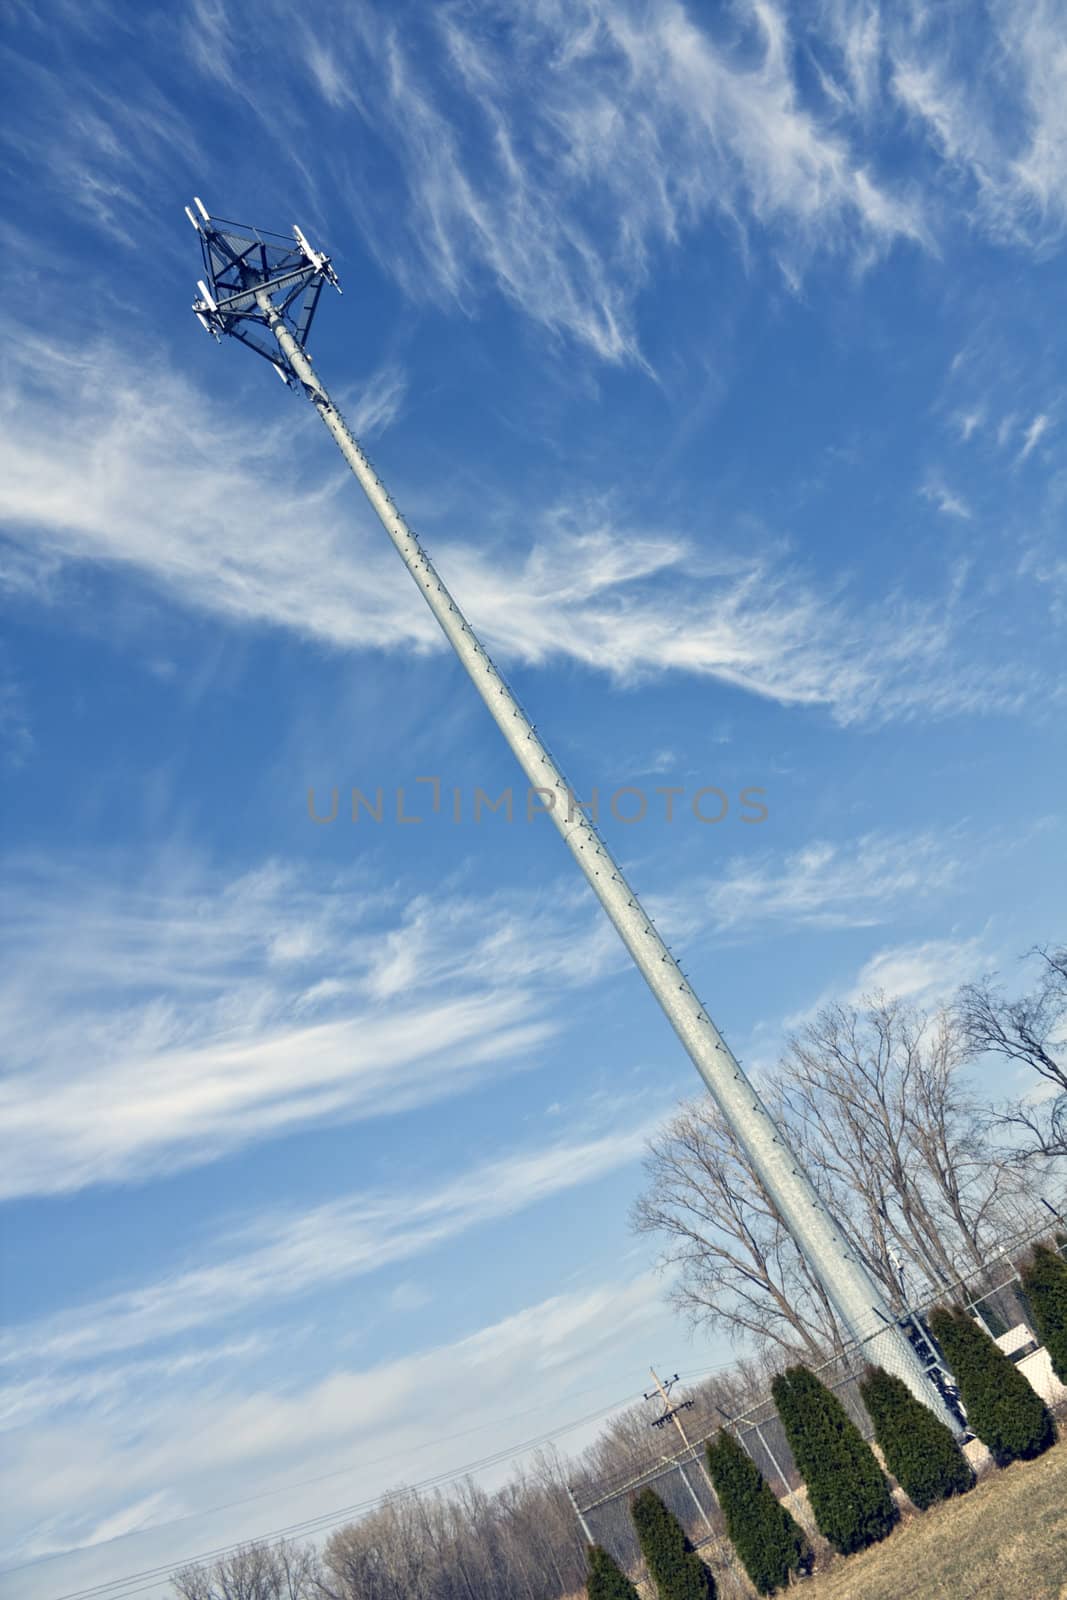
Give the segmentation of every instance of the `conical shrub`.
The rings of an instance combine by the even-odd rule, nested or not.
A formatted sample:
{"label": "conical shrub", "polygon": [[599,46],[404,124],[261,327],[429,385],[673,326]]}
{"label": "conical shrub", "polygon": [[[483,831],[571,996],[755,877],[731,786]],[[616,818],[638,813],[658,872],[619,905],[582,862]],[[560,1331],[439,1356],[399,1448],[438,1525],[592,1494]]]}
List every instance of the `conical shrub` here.
{"label": "conical shrub", "polygon": [[929,1325],[956,1379],[970,1428],[988,1447],[998,1465],[1004,1466],[1016,1459],[1029,1459],[1041,1453],[1055,1441],[1055,1431],[1051,1414],[1034,1389],[1010,1359],[962,1308],[937,1307],[929,1316]]}
{"label": "conical shrub", "polygon": [[714,1600],[716,1587],[711,1573],[695,1552],[681,1524],[653,1491],[646,1488],[635,1497],[631,1505],[631,1512],[641,1549],[660,1600]]}
{"label": "conical shrub", "polygon": [[724,1429],[706,1446],[709,1471],[726,1523],[728,1535],[758,1595],[769,1595],[788,1585],[791,1573],[809,1571],[813,1558],[811,1547],[798,1523],[778,1500],[736,1437]]}
{"label": "conical shrub", "polygon": [[820,1531],[840,1554],[848,1554],[886,1537],[900,1516],[886,1479],[868,1445],[836,1397],[804,1366],[794,1366],[773,1380],[772,1393],[797,1466],[806,1483],[812,1511]]}
{"label": "conical shrub", "polygon": [[1037,1245],[1034,1250],[1032,1260],[1021,1272],[1022,1284],[1033,1311],[1035,1323],[1042,1342],[1047,1349],[1053,1370],[1062,1383],[1067,1384],[1067,1261],[1055,1250],[1045,1245]]}
{"label": "conical shrub", "polygon": [[588,1551],[587,1600],[640,1600],[637,1589],[606,1550],[594,1544]]}
{"label": "conical shrub", "polygon": [[974,1474],[951,1431],[908,1388],[901,1380],[878,1367],[869,1367],[859,1387],[887,1467],[916,1507],[922,1510],[945,1498],[966,1492],[974,1484]]}

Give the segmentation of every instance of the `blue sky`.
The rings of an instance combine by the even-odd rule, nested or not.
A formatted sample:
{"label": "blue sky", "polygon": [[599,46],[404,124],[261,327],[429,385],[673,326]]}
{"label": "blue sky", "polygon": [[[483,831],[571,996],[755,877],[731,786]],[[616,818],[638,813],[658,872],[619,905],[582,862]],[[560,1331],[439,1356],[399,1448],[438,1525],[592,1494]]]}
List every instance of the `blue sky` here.
{"label": "blue sky", "polygon": [[[214,212],[284,230],[294,221],[335,258],[345,297],[324,299],[311,344],[320,372],[580,793],[635,784],[651,796],[643,824],[602,823],[721,1025],[752,1068],[774,1065],[785,1030],[821,1000],[883,989],[927,1000],[1062,933],[1067,287],[1067,12],[1053,3],[656,6],[617,0],[306,8],[216,0],[134,9],[102,3],[9,8],[6,251],[18,284],[5,309],[0,727],[5,783],[5,1094],[2,1558],[16,1596],[56,1595],[266,1531],[489,1454],[640,1392],[649,1361],[696,1373],[730,1357],[671,1318],[650,1246],[627,1231],[644,1139],[696,1079],[546,823],[469,817],[472,792],[517,782],[512,761],[313,414],[240,347],[214,348],[188,313],[199,257],[182,206],[197,192]],[[338,787],[422,795],[422,824],[310,822],[306,794]],[[655,785],[720,786],[733,802],[721,824],[665,818]],[[461,793],[461,822],[427,811],[426,775]],[[767,821],[747,826],[735,797],[763,788]]]}

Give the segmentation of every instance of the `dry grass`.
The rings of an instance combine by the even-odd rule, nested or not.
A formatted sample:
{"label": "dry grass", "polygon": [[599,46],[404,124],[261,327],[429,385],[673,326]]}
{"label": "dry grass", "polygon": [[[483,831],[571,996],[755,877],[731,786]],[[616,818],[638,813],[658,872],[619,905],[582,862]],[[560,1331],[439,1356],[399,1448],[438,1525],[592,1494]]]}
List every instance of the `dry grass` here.
{"label": "dry grass", "polygon": [[966,1496],[912,1517],[882,1544],[834,1564],[800,1588],[806,1600],[967,1600],[1067,1600],[1067,1441],[1062,1432],[1060,1442],[1038,1460],[991,1473]]}

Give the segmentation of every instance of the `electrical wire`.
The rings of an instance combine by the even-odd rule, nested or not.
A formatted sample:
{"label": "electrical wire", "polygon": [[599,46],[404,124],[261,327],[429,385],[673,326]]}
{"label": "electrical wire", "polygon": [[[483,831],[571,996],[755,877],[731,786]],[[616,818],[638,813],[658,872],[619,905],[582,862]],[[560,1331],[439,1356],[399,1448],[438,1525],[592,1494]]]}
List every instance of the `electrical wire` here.
{"label": "electrical wire", "polygon": [[[160,1565],[58,1596],[56,1600],[124,1600],[150,1591],[180,1567],[224,1557],[251,1543],[266,1543],[323,1532],[380,1504],[383,1496],[379,1493],[369,1499],[333,1509],[257,1536],[174,1560]],[[405,1492],[422,1492],[450,1484],[465,1476],[511,1460],[582,1426],[600,1419],[641,1396],[627,1395],[572,1421],[494,1453],[404,1487]],[[95,1549],[99,1546],[88,1546],[81,1549]]]}
{"label": "electrical wire", "polygon": [[[338,1507],[255,1536],[180,1558],[58,1596],[56,1600],[129,1600],[158,1588],[178,1568],[222,1558],[251,1543],[268,1543],[322,1533],[376,1507],[384,1498],[381,1492],[365,1500]],[[631,1393],[570,1421],[508,1447],[403,1487],[404,1492],[417,1493],[447,1486],[464,1477],[510,1461],[642,1399],[642,1393]],[[311,1477],[293,1481],[249,1496],[204,1508],[116,1536],[113,1542],[207,1517],[325,1481],[352,1471],[354,1463]],[[434,1444],[448,1443],[493,1426],[500,1426],[540,1409],[540,1405],[481,1423],[472,1428],[435,1438],[359,1465],[364,1467],[384,1465]],[[82,1545],[1,1569],[0,1576],[6,1576],[74,1555],[101,1549],[101,1544]],[[697,1378],[728,1370],[732,1363],[685,1373],[686,1378]],[[578,1393],[596,1392],[588,1388]]]}

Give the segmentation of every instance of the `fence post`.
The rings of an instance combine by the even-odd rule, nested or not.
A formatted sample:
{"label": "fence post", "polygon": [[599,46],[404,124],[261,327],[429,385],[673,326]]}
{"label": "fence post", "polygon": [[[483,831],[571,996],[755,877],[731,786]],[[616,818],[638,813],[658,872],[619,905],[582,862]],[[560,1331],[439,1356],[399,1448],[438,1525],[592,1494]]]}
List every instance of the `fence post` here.
{"label": "fence post", "polygon": [[789,1481],[774,1454],[771,1450],[764,1436],[759,1423],[754,1423],[756,1433],[766,1453],[782,1483],[784,1493],[788,1495],[791,1491]]}
{"label": "fence post", "polygon": [[677,1462],[679,1472],[700,1514],[705,1522],[710,1533],[714,1533],[714,1527],[708,1513],[701,1503],[684,1469],[683,1462]]}

